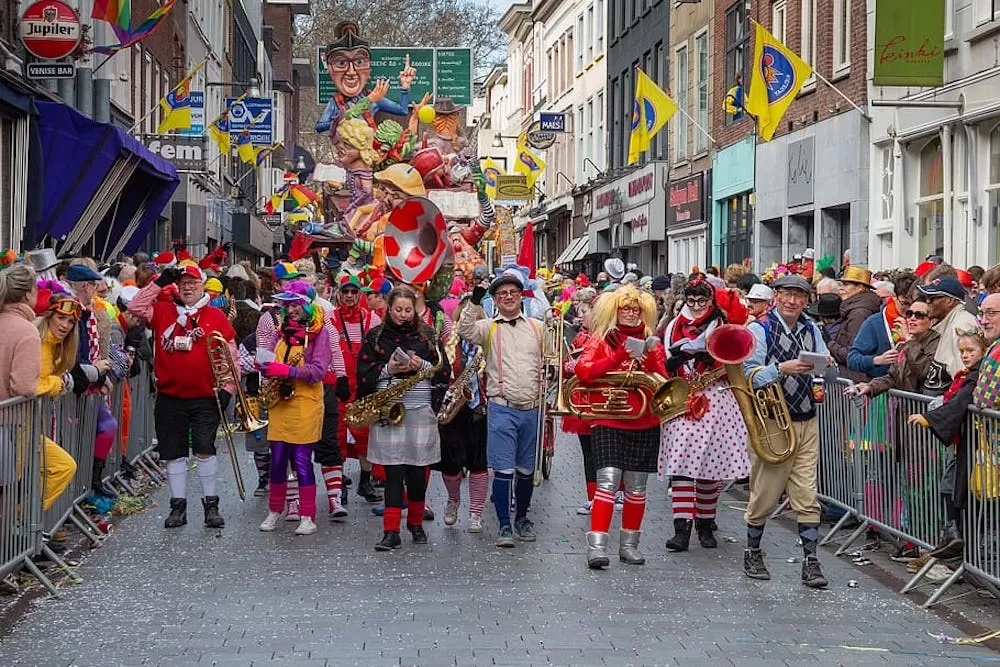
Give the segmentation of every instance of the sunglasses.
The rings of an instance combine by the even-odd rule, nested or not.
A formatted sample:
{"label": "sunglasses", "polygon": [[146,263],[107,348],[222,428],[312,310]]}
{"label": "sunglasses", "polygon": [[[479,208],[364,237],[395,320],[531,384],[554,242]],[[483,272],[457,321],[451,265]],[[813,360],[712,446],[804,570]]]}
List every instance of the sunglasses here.
{"label": "sunglasses", "polygon": [[82,310],[82,306],[77,300],[64,298],[56,301],[49,306],[48,311],[74,316],[75,320],[81,320]]}
{"label": "sunglasses", "polygon": [[916,319],[921,320],[929,318],[929,313],[921,311],[907,310],[903,313],[907,319]]}

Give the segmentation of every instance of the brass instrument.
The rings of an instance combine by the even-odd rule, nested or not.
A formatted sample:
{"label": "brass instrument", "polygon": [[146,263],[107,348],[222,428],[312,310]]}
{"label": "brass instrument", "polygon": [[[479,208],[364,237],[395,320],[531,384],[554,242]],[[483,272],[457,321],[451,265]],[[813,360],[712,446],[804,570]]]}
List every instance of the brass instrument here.
{"label": "brass instrument", "polygon": [[748,376],[744,373],[743,362],[754,351],[753,335],[743,326],[729,324],[721,326],[708,336],[706,343],[709,353],[723,364],[731,387],[747,427],[749,444],[758,458],[769,464],[781,464],[794,455],[798,443],[785,396],[779,382],[775,382],[756,389],[753,388],[753,378],[761,369],[754,369]]}
{"label": "brass instrument", "polygon": [[[649,373],[635,370],[636,361],[629,370],[609,372],[595,382],[584,385],[576,376],[566,381],[563,391],[567,413],[585,420],[598,419],[613,419],[630,421],[642,418],[649,409],[656,414],[654,396],[667,383],[667,379],[657,373]],[[631,393],[638,393],[641,399],[638,407],[631,406],[628,399]]]}
{"label": "brass instrument", "polygon": [[[208,335],[206,343],[211,370],[214,378],[214,392],[224,434],[229,450],[237,492],[241,501],[245,500],[246,495],[242,473],[239,465],[237,451],[232,435],[239,433],[249,433],[267,427],[268,421],[256,419],[254,410],[240,382],[236,364],[230,350],[228,341],[221,333],[213,332]],[[230,424],[220,399],[220,393],[228,385],[234,386],[235,413],[240,422],[237,430]]]}
{"label": "brass instrument", "polygon": [[405,417],[405,408],[401,401],[402,397],[411,389],[421,382],[431,377],[439,371],[445,361],[439,356],[437,362],[429,368],[404,379],[395,384],[391,384],[388,388],[352,402],[347,405],[344,417],[345,424],[350,428],[361,428],[377,422],[382,424],[395,425],[401,423]]}
{"label": "brass instrument", "polygon": [[682,377],[669,378],[655,393],[651,402],[651,409],[664,423],[683,416],[688,412],[687,402],[691,394],[701,390],[720,380],[728,374],[725,368],[718,368],[689,380]]}
{"label": "brass instrument", "polygon": [[[259,391],[259,401],[268,409],[272,408],[282,400],[288,400],[295,396],[294,384],[286,378],[266,377],[262,374]],[[308,342],[306,337],[302,350],[291,356],[287,362],[290,367],[298,366],[304,357]],[[286,387],[283,394],[282,387]]]}
{"label": "brass instrument", "polygon": [[[563,382],[562,369],[565,344],[564,335],[565,322],[561,314],[553,310],[549,312],[543,324],[539,364],[538,391],[538,404],[536,434],[535,466],[533,476],[533,486],[540,486],[545,476],[543,468],[545,454],[546,422],[550,415],[568,414],[559,410],[567,410],[562,397]],[[549,407],[549,368],[553,367],[555,402],[555,406]]]}
{"label": "brass instrument", "polygon": [[438,423],[443,425],[452,422],[463,406],[467,404],[473,397],[471,387],[472,378],[480,373],[485,365],[485,360],[482,349],[478,348],[473,357],[450,386],[445,394],[441,407],[437,415]]}

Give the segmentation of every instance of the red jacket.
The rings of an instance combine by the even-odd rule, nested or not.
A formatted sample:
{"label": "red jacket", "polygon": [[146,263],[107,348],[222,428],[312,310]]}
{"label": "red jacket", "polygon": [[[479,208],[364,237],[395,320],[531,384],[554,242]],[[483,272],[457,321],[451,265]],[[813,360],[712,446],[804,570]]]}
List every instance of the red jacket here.
{"label": "red jacket", "polygon": [[[626,351],[624,345],[612,346],[607,339],[591,338],[587,343],[575,369],[577,376],[584,385],[592,383],[612,371],[627,371],[633,361]],[[632,420],[608,419],[587,420],[592,427],[598,425],[627,430],[636,430],[652,428],[660,425],[659,418],[648,411],[639,418]],[[656,373],[666,378],[665,354],[662,344],[658,345],[645,355],[637,372]],[[641,400],[635,391],[643,391],[646,395],[647,400],[653,397],[645,390],[634,390],[629,392],[629,404],[634,408],[638,408]]]}

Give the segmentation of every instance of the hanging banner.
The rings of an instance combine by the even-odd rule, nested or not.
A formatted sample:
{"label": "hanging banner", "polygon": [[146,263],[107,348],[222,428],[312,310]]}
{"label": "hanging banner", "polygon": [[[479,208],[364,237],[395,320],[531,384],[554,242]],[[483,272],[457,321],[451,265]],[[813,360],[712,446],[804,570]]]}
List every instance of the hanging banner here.
{"label": "hanging banner", "polygon": [[943,86],[944,52],[945,0],[921,0],[919,11],[914,10],[913,0],[880,0],[876,4],[873,84],[888,86]]}

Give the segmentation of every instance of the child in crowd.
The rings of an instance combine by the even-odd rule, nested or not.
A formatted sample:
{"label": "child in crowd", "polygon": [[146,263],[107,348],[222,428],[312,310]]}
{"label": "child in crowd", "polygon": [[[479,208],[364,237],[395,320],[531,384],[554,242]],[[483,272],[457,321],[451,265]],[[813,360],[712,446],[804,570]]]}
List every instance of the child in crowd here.
{"label": "child in crowd", "polygon": [[965,433],[967,410],[973,399],[973,392],[978,380],[980,363],[988,347],[983,331],[977,330],[960,333],[958,340],[959,349],[964,368],[956,374],[943,396],[943,403],[925,414],[911,414],[907,422],[929,428],[939,440],[952,446],[950,456],[939,484],[939,490],[946,505],[947,521],[942,541],[931,553],[933,558],[947,559],[961,556],[964,551],[964,541],[961,534],[961,513],[964,508],[968,482],[967,450],[969,434]]}

